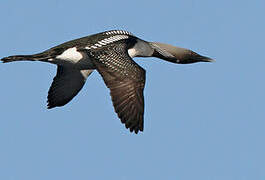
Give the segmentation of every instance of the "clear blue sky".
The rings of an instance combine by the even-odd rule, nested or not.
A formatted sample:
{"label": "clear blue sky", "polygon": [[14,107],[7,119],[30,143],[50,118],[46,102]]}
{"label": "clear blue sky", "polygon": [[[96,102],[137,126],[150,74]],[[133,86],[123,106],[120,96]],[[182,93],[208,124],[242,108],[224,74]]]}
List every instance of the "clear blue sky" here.
{"label": "clear blue sky", "polygon": [[56,72],[56,66],[38,62],[19,62],[0,65],[1,88],[0,94],[0,180],[70,180],[74,179],[153,180],[265,180],[265,55],[264,51],[265,33],[265,2],[260,0],[252,1],[213,1],[209,0],[153,1],[136,0],[132,1],[70,1],[56,0],[34,1],[5,0],[0,3],[0,18],[1,22],[0,35],[0,57],[16,54],[29,54],[39,52],[69,40],[110,29],[122,29],[130,31],[141,38],[151,41],[158,41],[188,48],[217,60],[217,63],[200,63],[189,65],[172,64],[155,58],[137,58],[136,61],[147,70],[147,81],[145,91],[145,132],[137,135],[129,133],[121,123],[114,112],[108,90],[97,72],[93,73],[80,93],[73,101],[63,107],[50,110],[46,110],[46,98],[49,87]]}

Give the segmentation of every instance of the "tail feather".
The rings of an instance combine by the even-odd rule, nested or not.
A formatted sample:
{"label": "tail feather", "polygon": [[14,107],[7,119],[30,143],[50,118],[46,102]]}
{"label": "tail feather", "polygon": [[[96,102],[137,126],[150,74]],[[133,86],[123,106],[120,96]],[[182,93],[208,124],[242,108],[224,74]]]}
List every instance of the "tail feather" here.
{"label": "tail feather", "polygon": [[16,61],[31,60],[33,60],[31,56],[23,55],[18,55],[14,56],[10,56],[2,58],[1,61],[4,63]]}
{"label": "tail feather", "polygon": [[4,63],[6,63],[16,61],[33,61],[46,59],[48,57],[43,56],[43,54],[37,54],[33,55],[18,55],[5,57],[0,60]]}

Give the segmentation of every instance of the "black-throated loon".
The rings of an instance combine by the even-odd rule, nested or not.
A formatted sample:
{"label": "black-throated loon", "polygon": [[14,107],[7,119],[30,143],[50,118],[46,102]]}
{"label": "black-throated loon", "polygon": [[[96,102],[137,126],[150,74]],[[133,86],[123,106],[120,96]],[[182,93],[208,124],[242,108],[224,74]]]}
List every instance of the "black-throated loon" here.
{"label": "black-throated loon", "polygon": [[48,92],[48,109],[65,105],[75,97],[82,88],[87,78],[95,69],[99,72],[110,91],[114,108],[118,116],[125,125],[132,132],[138,133],[138,131],[143,131],[144,101],[143,92],[145,84],[145,70],[132,60],[133,57],[157,57],[175,63],[183,64],[199,62],[212,62],[212,59],[198,54],[190,50],[166,44],[155,42],[148,42],[141,39],[126,31],[120,30],[112,30],[69,41],[40,53],[31,55],[20,55],[5,57],[0,60],[5,63],[15,61],[22,61],[26,60],[33,61],[41,61],[55,64],[58,66],[56,75]]}

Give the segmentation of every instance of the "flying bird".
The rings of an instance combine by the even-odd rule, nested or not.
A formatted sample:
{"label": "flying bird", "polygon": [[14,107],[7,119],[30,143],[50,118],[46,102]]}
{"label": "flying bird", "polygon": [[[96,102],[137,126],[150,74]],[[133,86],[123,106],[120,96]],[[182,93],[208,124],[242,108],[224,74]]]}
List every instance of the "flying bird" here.
{"label": "flying bird", "polygon": [[106,85],[109,89],[115,111],[123,124],[132,132],[137,133],[144,130],[144,100],[143,91],[145,86],[146,74],[145,70],[135,62],[132,58],[137,57],[156,57],[173,63],[182,64],[186,64],[200,62],[211,62],[215,60],[201,55],[191,50],[162,43],[156,42],[148,42],[137,37],[128,31],[120,30],[111,30],[69,41],[37,54],[29,55],[15,55],[2,58],[1,61],[5,63],[16,61],[40,61],[55,64],[57,65],[57,73],[48,92],[47,102],[48,109],[60,106],[63,106],[73,99],[83,87],[89,75],[96,69],[102,77]]}

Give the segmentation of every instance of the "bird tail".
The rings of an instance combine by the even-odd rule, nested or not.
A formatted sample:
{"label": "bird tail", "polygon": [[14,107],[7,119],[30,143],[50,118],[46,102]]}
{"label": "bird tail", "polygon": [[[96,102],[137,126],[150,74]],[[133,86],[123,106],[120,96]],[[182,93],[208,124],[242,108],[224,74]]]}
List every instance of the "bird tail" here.
{"label": "bird tail", "polygon": [[16,61],[40,61],[46,59],[47,59],[47,55],[46,57],[44,53],[38,53],[40,54],[28,55],[17,55],[5,57],[0,60],[1,61],[4,63],[6,63]]}
{"label": "bird tail", "polygon": [[6,63],[16,61],[24,61],[28,60],[29,61],[33,61],[37,59],[33,56],[31,55],[14,55],[16,56],[11,56],[5,57],[0,60],[4,63]]}

